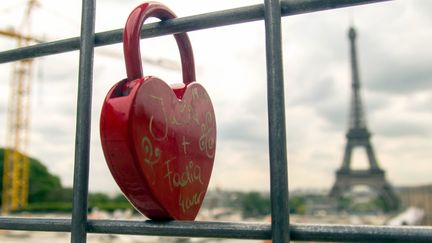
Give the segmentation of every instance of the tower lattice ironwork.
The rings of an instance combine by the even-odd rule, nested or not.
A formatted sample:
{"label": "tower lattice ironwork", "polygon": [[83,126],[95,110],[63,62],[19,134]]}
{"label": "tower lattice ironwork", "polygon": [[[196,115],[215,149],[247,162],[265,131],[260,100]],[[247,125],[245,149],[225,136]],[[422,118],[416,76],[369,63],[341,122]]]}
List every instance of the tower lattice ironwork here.
{"label": "tower lattice ironwork", "polygon": [[[385,171],[379,167],[370,139],[371,135],[367,127],[365,115],[360,94],[360,82],[358,65],[357,61],[356,44],[356,32],[352,26],[347,33],[350,41],[351,66],[352,76],[352,88],[351,107],[349,121],[349,129],[346,135],[347,141],[344,154],[342,166],[336,173],[336,180],[329,195],[334,198],[342,198],[344,193],[352,189],[354,186],[361,185],[367,186],[375,191],[382,199],[387,209],[392,210],[397,209],[399,205],[399,201],[390,184],[385,177]],[[366,153],[369,164],[369,169],[360,170],[351,168],[351,162],[353,151],[357,147],[364,148]]]}

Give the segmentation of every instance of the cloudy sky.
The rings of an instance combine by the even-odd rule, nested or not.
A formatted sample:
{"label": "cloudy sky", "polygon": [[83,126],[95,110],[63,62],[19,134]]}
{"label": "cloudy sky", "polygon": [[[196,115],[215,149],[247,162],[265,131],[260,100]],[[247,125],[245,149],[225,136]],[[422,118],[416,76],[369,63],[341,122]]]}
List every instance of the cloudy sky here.
{"label": "cloudy sky", "polygon": [[[347,30],[352,23],[356,26],[362,92],[369,128],[373,134],[372,141],[380,166],[387,171],[387,177],[395,185],[415,185],[432,183],[432,34],[432,0],[403,0],[287,17],[283,19],[283,40],[289,181],[290,189],[328,189],[334,181],[334,172],[341,166],[347,128],[350,94],[350,78]],[[217,119],[218,135],[216,158],[210,187],[215,188],[251,190],[269,190],[265,49],[264,23],[259,21],[250,23],[197,31],[189,33],[194,50],[198,81],[205,86],[213,101]],[[29,153],[43,162],[51,172],[60,176],[64,185],[72,186],[78,63],[78,51],[39,58],[35,63],[33,80],[30,143]],[[120,44],[98,48],[95,54],[91,151],[90,191],[118,192],[103,157],[99,137],[99,115],[104,96],[112,85],[126,76]],[[80,1],[65,1],[45,0],[33,12],[32,33],[49,41],[78,36],[80,31]],[[142,1],[97,1],[96,32],[122,28],[130,11]],[[163,1],[180,17],[260,3],[260,1],[180,1]],[[172,37],[165,36],[141,42],[142,55],[152,59],[167,59],[179,63],[177,48]],[[0,147],[5,145],[6,111],[11,64],[1,64],[0,69],[0,128]],[[26,1],[21,0],[3,4],[0,8],[0,30],[18,25]],[[181,82],[179,70],[162,68],[144,62],[144,75],[156,75],[169,83]],[[362,150],[354,150],[354,169],[367,167],[366,156]],[[6,37],[0,37],[0,51],[14,48],[16,42]]]}

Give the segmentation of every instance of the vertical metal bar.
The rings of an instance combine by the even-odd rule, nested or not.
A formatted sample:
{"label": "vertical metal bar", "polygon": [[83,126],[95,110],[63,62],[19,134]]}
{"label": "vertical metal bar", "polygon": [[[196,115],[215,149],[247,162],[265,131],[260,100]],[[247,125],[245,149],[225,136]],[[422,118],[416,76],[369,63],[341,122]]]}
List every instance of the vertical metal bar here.
{"label": "vertical metal bar", "polygon": [[265,0],[265,18],[266,40],[267,88],[269,131],[270,178],[271,196],[272,230],[272,239],[274,243],[283,242],[287,243],[290,241],[289,226],[288,192],[287,164],[285,118],[284,97],[283,70],[282,57],[281,28],[281,8],[279,0]]}
{"label": "vertical metal bar", "polygon": [[82,243],[86,242],[87,209],[88,183],[89,171],[90,138],[91,118],[92,85],[93,71],[94,41],[95,35],[95,0],[82,0],[82,7],[81,38],[80,46],[79,75],[77,105],[76,142],[75,143],[75,159],[74,170],[73,203],[71,237],[71,243]]}

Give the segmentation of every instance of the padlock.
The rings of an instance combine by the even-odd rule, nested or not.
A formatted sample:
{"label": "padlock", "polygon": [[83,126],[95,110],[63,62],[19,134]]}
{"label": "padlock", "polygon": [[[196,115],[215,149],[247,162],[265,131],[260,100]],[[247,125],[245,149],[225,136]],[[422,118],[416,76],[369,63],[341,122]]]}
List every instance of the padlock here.
{"label": "padlock", "polygon": [[137,210],[149,218],[158,219],[194,220],[200,208],[207,190],[214,162],[216,145],[216,124],[213,106],[209,96],[204,87],[195,81],[195,72],[192,48],[187,33],[174,34],[180,52],[183,78],[183,84],[170,86],[155,76],[143,76],[140,49],[140,34],[143,23],[149,17],[157,17],[163,21],[177,16],[165,6],[156,2],[149,2],[140,5],[132,11],[126,23],[123,36],[124,52],[127,74],[127,78],[114,85],[107,94],[102,109],[100,121],[100,130],[102,146],[107,164],[116,182],[126,197]]}

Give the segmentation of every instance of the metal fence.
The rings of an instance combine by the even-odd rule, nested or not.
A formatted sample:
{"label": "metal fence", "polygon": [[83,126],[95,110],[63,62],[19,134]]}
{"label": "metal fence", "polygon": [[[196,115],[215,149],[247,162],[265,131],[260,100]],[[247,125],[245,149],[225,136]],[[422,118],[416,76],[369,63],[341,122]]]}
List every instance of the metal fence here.
{"label": "metal fence", "polygon": [[167,20],[162,29],[156,22],[144,25],[141,37],[146,38],[177,33],[261,20],[265,20],[267,75],[267,94],[268,104],[271,205],[272,222],[267,224],[222,222],[178,221],[165,222],[114,220],[87,220],[87,204],[89,169],[89,163],[93,62],[94,47],[122,42],[122,29],[114,30],[95,34],[95,0],[83,0],[82,15],[81,36],[2,52],[0,54],[0,64],[24,59],[44,56],[76,50],[80,50],[79,79],[76,130],[73,201],[72,219],[0,217],[0,229],[34,231],[71,232],[71,242],[86,242],[88,233],[150,235],[180,237],[202,237],[248,239],[271,239],[275,242],[304,241],[365,242],[432,242],[432,229],[427,227],[404,227],[301,224],[289,224],[285,119],[281,35],[281,17],[323,10],[382,1],[383,0],[294,0],[290,1],[266,0],[262,4]]}

